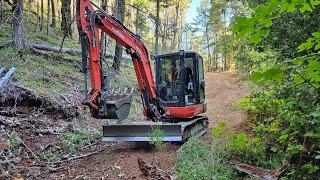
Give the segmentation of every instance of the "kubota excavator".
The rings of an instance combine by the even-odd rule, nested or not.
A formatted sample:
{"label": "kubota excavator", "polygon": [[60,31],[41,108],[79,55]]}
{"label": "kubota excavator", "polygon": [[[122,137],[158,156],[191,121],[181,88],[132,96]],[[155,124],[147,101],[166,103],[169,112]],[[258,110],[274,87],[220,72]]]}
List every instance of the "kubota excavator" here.
{"label": "kubota excavator", "polygon": [[[147,49],[139,37],[129,30],[119,21],[102,10],[90,0],[77,0],[76,17],[82,51],[82,60],[85,79],[86,98],[84,104],[89,106],[93,117],[101,119],[126,119],[129,113],[133,94],[133,88],[127,88],[122,91],[109,89],[109,77],[103,73],[101,59],[102,54],[100,49],[99,36],[99,30],[107,34],[123,46],[131,57],[138,83],[138,88],[141,93],[143,105],[143,113],[146,120],[128,124],[103,125],[103,141],[150,141],[150,135],[154,127],[159,127],[164,133],[163,141],[183,141],[192,136],[200,136],[207,132],[208,128],[208,120],[206,116],[199,116],[206,111],[204,72],[202,57],[195,52],[187,51],[181,51],[174,53],[159,55],[155,57],[155,71],[156,77],[154,78]],[[91,80],[91,92],[87,91],[87,68],[88,66]]]}

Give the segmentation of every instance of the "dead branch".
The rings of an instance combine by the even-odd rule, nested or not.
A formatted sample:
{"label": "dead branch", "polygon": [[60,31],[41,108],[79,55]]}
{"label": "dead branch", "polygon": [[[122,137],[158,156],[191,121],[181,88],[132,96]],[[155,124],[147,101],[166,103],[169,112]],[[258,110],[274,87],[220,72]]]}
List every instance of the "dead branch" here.
{"label": "dead branch", "polygon": [[240,162],[234,160],[230,160],[229,163],[230,164],[236,169],[242,172],[244,172],[254,177],[261,178],[268,180],[275,180],[286,170],[286,166],[282,166],[276,169],[272,170],[266,170],[262,168],[252,166],[244,163],[240,163]]}
{"label": "dead branch", "polygon": [[173,180],[174,178],[168,173],[160,169],[156,166],[155,165],[147,164],[140,158],[138,158],[138,164],[141,171],[147,178],[151,180],[151,179],[168,180]]}
{"label": "dead branch", "polygon": [[71,104],[71,103],[68,98],[64,95],[60,93],[58,93],[62,98],[70,104]]}
{"label": "dead branch", "polygon": [[104,148],[103,148],[97,151],[92,152],[87,154],[74,157],[69,158],[65,160],[61,160],[54,162],[49,162],[46,164],[51,164],[55,165],[56,164],[60,164],[76,160],[80,159],[94,155],[98,154],[106,150],[109,146]]}
{"label": "dead branch", "polygon": [[[0,79],[0,88],[4,88],[2,87],[6,85],[6,84],[9,80],[9,79],[12,75],[16,69],[17,68],[13,67]],[[1,74],[4,70],[5,69],[0,69],[3,71],[0,73],[0,77],[1,75]]]}

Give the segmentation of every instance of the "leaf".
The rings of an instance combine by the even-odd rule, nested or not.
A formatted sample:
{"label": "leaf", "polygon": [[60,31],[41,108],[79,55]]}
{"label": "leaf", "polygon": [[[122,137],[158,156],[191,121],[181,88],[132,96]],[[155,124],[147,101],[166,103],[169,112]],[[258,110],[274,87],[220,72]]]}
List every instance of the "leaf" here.
{"label": "leaf", "polygon": [[303,13],[307,11],[312,12],[313,9],[310,4],[305,2],[304,4],[303,2],[303,6],[299,9],[301,13]]}
{"label": "leaf", "polygon": [[289,135],[288,134],[285,134],[281,135],[278,139],[278,141],[281,143],[287,142],[285,141],[288,139]]}
{"label": "leaf", "polygon": [[311,36],[313,36],[318,39],[320,39],[320,32],[315,32],[311,34],[313,35]]}
{"label": "leaf", "polygon": [[301,52],[312,48],[313,46],[313,41],[314,39],[313,38],[309,38],[306,42],[303,43],[298,46],[298,52]]}
{"label": "leaf", "polygon": [[279,68],[270,68],[272,69],[268,69],[265,73],[264,71],[264,75],[266,80],[270,80],[281,81],[283,77],[283,71]]}
{"label": "leaf", "polygon": [[320,0],[311,0],[310,2],[313,6],[320,5]]}
{"label": "leaf", "polygon": [[300,75],[296,75],[295,74],[294,79],[296,85],[304,83],[305,81]]}
{"label": "leaf", "polygon": [[303,63],[303,58],[299,57],[298,57],[294,59],[293,58],[293,62],[295,65],[299,65]]}
{"label": "leaf", "polygon": [[315,50],[319,50],[320,48],[320,43],[319,43],[315,46]]}
{"label": "leaf", "polygon": [[314,159],[319,160],[320,159],[320,155],[318,155],[314,157],[316,158]]}
{"label": "leaf", "polygon": [[292,145],[287,148],[287,152],[289,155],[293,155],[298,153],[304,150],[304,146],[302,145]]}
{"label": "leaf", "polygon": [[263,74],[258,72],[255,72],[251,75],[250,80],[252,81],[256,83],[262,82],[261,81],[263,77]]}
{"label": "leaf", "polygon": [[317,109],[310,114],[311,115],[316,118],[319,117],[320,117],[320,107],[317,108]]}
{"label": "leaf", "polygon": [[239,37],[241,37],[247,34],[252,31],[253,31],[253,27],[254,21],[255,20],[244,17],[238,17],[236,21],[234,26],[233,27],[233,32]]}

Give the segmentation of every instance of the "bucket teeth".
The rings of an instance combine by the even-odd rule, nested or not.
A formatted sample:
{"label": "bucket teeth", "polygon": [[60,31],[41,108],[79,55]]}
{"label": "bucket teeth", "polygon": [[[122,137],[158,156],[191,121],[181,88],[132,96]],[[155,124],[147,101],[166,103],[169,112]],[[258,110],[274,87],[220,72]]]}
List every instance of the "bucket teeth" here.
{"label": "bucket teeth", "polygon": [[134,87],[130,88],[123,88],[111,89],[106,92],[105,92],[103,97],[104,99],[102,102],[104,103],[103,108],[99,115],[100,117],[98,118],[113,119],[118,119],[122,120],[126,118],[129,114],[132,100]]}

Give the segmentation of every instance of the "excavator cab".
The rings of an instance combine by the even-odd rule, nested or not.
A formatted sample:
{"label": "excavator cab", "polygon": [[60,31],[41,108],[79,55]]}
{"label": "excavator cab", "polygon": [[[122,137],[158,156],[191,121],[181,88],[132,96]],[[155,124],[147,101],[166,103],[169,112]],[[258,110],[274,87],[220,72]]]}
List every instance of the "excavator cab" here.
{"label": "excavator cab", "polygon": [[167,54],[156,56],[156,79],[157,91],[159,95],[160,105],[162,107],[182,107],[189,106],[197,104],[203,104],[205,101],[205,85],[203,67],[203,62],[202,58],[198,53],[190,51],[183,51]]}

